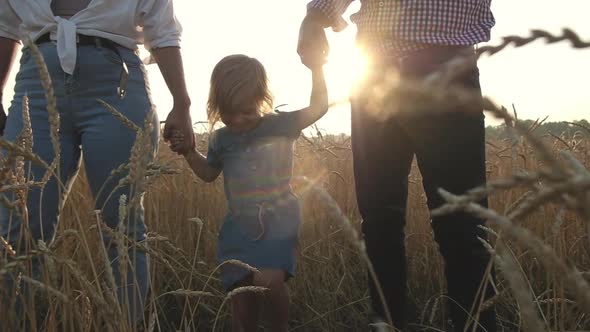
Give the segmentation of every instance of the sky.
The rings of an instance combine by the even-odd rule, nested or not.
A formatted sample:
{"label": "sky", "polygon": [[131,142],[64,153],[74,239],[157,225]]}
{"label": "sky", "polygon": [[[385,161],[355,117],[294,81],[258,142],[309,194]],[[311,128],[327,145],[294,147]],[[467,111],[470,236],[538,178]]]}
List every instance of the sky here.
{"label": "sky", "polygon": [[[258,58],[266,67],[275,99],[275,104],[287,104],[283,110],[295,110],[307,106],[311,85],[310,71],[300,63],[296,50],[297,36],[300,23],[305,14],[306,0],[241,0],[207,1],[175,0],[174,4],[177,17],[183,26],[182,51],[189,93],[192,100],[191,114],[194,121],[206,121],[205,107],[211,71],[216,63],[226,55],[240,53]],[[576,50],[563,43],[546,45],[541,41],[519,48],[510,48],[494,56],[481,58],[479,63],[482,88],[485,95],[510,108],[514,103],[520,118],[534,119],[549,116],[548,121],[575,120],[590,117],[590,50]],[[564,26],[573,29],[585,40],[590,40],[590,23],[586,20],[590,9],[590,0],[492,0],[492,7],[497,23],[493,29],[490,44],[496,44],[506,35],[528,36],[530,29],[542,29],[558,34]],[[355,28],[352,24],[340,33],[327,32],[331,47],[329,63],[324,67],[331,101],[346,99],[350,86],[363,74],[363,57],[354,44]],[[147,66],[153,99],[162,121],[170,109],[172,101],[156,64]],[[350,133],[350,111],[348,103],[333,108],[318,123],[318,127],[330,133]],[[4,105],[9,106],[17,68],[13,68],[4,96]],[[343,18],[348,19],[361,5],[355,0]],[[487,124],[498,124],[488,117]],[[142,49],[142,57],[148,53]]]}

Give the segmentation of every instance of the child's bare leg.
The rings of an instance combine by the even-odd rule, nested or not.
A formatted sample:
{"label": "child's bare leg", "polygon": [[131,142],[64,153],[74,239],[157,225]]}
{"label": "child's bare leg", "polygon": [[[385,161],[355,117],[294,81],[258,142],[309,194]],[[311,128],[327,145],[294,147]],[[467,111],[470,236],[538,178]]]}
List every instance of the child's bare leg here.
{"label": "child's bare leg", "polygon": [[[232,306],[232,332],[252,332],[256,331],[259,317],[260,301],[261,300],[259,294],[249,292],[245,292],[233,296],[231,300]],[[250,277],[239,283],[237,287],[252,286],[252,277]]]}
{"label": "child's bare leg", "polygon": [[263,270],[259,273],[255,273],[254,278],[254,286],[263,287],[270,289],[265,293],[266,305],[272,332],[286,332],[288,329],[289,307],[289,297],[288,290],[285,283],[285,272],[282,270]]}
{"label": "child's bare leg", "polygon": [[235,332],[255,332],[258,324],[259,306],[260,300],[257,294],[245,292],[232,297],[232,330]]}

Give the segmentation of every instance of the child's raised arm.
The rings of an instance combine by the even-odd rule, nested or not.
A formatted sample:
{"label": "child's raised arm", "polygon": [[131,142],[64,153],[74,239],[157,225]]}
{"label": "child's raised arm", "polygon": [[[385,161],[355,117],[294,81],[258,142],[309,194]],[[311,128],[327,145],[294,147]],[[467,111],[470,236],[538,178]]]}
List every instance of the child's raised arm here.
{"label": "child's raised arm", "polygon": [[315,122],[325,115],[328,109],[328,97],[324,74],[322,66],[315,67],[311,68],[312,78],[312,89],[310,99],[310,103],[308,107],[300,111],[300,128],[302,129],[307,127]]}

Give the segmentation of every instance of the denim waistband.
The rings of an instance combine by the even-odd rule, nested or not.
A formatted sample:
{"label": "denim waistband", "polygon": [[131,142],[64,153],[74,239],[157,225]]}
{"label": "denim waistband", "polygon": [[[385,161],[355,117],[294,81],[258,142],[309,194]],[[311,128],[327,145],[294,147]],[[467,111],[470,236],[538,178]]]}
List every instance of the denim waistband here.
{"label": "denim waistband", "polygon": [[[100,37],[77,34],[76,37],[76,41],[78,45],[94,45],[97,47],[104,47],[113,50],[117,55],[121,63],[121,68],[119,85],[117,88],[117,93],[119,98],[123,99],[126,95],[129,72],[126,64],[124,59],[119,52],[119,47],[124,48],[124,47],[108,39]],[[49,32],[39,37],[35,42],[37,44],[47,43],[52,41]]]}
{"label": "denim waistband", "polygon": [[[76,34],[76,41],[78,45],[94,45],[98,47],[105,47],[115,49],[122,46],[106,38],[101,37],[84,35],[80,34]],[[35,44],[40,44],[45,43],[52,42],[50,35],[50,33],[45,33],[47,34],[42,35],[35,40]]]}

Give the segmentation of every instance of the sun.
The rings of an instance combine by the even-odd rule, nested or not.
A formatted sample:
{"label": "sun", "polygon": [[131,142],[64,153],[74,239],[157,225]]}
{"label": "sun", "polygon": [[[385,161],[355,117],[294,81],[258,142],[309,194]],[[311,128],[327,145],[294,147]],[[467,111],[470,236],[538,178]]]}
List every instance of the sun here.
{"label": "sun", "polygon": [[365,77],[367,73],[368,61],[368,57],[357,47],[353,45],[346,45],[345,49],[332,50],[327,63],[324,67],[325,74],[331,102],[334,102],[343,100],[347,100],[353,87]]}

